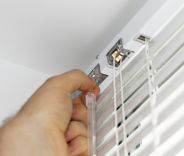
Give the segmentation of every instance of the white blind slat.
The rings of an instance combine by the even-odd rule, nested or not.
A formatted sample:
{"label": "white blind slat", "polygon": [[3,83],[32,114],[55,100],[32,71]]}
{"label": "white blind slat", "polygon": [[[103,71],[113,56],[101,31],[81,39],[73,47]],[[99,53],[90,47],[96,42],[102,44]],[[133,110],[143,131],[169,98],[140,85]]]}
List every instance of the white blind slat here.
{"label": "white blind slat", "polygon": [[[161,31],[151,41],[149,45],[150,56],[153,67],[156,72],[155,79],[150,78],[157,87],[156,94],[156,102],[153,108],[151,107],[151,103],[149,91],[149,86],[148,75],[146,65],[146,59],[144,51],[144,47],[126,67],[122,69],[121,75],[116,77],[110,85],[105,90],[97,101],[96,114],[97,119],[96,124],[96,136],[97,140],[96,144],[97,156],[127,156],[127,154],[133,156],[155,156],[154,153],[155,149],[161,156],[174,156],[180,153],[184,145],[184,136],[181,132],[184,126],[184,56],[184,24],[180,21],[181,15],[179,14],[175,16],[176,24],[172,21]],[[157,119],[157,125],[153,124],[153,118]],[[172,141],[179,136],[178,141]],[[156,137],[160,142],[154,142]],[[153,139],[152,137],[154,133],[155,130],[155,136]],[[126,153],[125,147],[127,147],[127,151]],[[156,116],[151,115],[156,113]]]}

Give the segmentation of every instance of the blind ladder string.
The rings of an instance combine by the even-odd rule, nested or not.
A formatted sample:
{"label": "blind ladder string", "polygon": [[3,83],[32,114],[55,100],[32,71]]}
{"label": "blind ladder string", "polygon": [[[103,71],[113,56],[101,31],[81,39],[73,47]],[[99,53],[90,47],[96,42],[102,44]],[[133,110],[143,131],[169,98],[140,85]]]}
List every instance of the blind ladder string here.
{"label": "blind ladder string", "polygon": [[117,128],[118,122],[118,115],[116,110],[117,108],[117,104],[116,89],[116,71],[115,60],[114,58],[113,65],[113,85],[114,99],[114,106],[115,120],[115,132],[116,144],[117,148],[116,152],[116,156],[120,156],[119,141],[118,126]]}
{"label": "blind ladder string", "polygon": [[146,60],[147,70],[148,78],[149,92],[150,102],[151,110],[151,114],[152,130],[152,137],[154,146],[154,150],[153,155],[156,156],[161,156],[161,154],[157,152],[159,151],[157,150],[160,143],[160,138],[158,133],[157,130],[158,119],[156,111],[155,112],[156,106],[157,91],[157,87],[155,83],[155,79],[156,71],[154,70],[152,58],[151,59],[149,46],[150,40],[148,39],[146,39],[146,45],[145,50]]}
{"label": "blind ladder string", "polygon": [[128,149],[126,140],[127,138],[126,124],[126,120],[125,116],[126,118],[125,111],[124,96],[123,87],[123,83],[122,68],[122,60],[121,60],[119,68],[120,82],[121,97],[122,109],[123,126],[123,135],[124,149],[124,156],[128,156]]}

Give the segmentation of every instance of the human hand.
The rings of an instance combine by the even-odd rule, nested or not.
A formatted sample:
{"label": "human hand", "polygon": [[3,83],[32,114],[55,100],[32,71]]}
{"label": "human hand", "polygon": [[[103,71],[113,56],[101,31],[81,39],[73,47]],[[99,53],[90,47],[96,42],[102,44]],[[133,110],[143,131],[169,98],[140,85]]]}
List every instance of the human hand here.
{"label": "human hand", "polygon": [[[84,94],[89,91],[93,91],[97,96],[99,93],[99,89],[93,81],[81,71],[76,70],[48,79],[34,94],[27,102],[14,118],[5,125],[0,130],[0,156],[88,156],[87,135],[87,111],[84,102]],[[72,101],[71,94],[78,89],[84,93],[81,96],[73,100]]]}

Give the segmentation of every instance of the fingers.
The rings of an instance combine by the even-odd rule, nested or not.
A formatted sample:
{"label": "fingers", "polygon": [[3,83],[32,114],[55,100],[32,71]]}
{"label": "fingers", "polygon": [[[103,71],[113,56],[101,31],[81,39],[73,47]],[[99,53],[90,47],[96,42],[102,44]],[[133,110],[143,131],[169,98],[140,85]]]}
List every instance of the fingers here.
{"label": "fingers", "polygon": [[73,102],[74,108],[73,106],[72,120],[74,120],[75,121],[71,121],[68,129],[66,135],[66,141],[68,142],[69,150],[71,154],[71,156],[88,156],[88,139],[87,120],[87,110],[84,104],[84,98],[81,96],[73,100]]}
{"label": "fingers", "polygon": [[86,107],[81,98],[78,98],[74,100],[73,103],[73,109],[72,116],[72,120],[81,122],[85,124],[87,127],[87,111]]}
{"label": "fingers", "polygon": [[87,129],[85,125],[83,123],[75,121],[72,121],[69,126],[68,130],[66,134],[66,141],[69,142],[75,138],[79,136],[82,136],[87,137]]}
{"label": "fingers", "polygon": [[69,143],[69,150],[71,154],[71,156],[87,156],[88,154],[88,142],[87,138],[83,136],[80,136],[76,138]]}
{"label": "fingers", "polygon": [[86,74],[79,70],[75,70],[68,72],[59,76],[54,76],[56,77],[50,78],[47,82],[47,84],[51,85],[66,91],[68,93],[72,93],[77,90],[80,90],[85,92],[90,91],[97,90],[94,88],[98,88],[95,83],[95,82],[90,79]]}
{"label": "fingers", "polygon": [[87,128],[83,123],[76,121],[72,121],[70,124],[66,134],[66,140],[68,143],[68,145],[71,156],[87,156],[88,154],[88,141],[87,137],[88,133],[87,132]]}

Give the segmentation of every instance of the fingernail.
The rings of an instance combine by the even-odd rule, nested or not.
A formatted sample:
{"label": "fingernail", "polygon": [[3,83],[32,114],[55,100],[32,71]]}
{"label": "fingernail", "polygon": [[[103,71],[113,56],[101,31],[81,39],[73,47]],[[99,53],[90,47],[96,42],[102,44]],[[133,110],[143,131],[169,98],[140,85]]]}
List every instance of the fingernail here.
{"label": "fingernail", "polygon": [[85,92],[83,93],[85,97],[89,92],[90,92],[94,94],[95,94],[96,97],[99,96],[100,92],[100,88],[98,87],[96,87],[90,90],[91,91]]}
{"label": "fingernail", "polygon": [[100,88],[99,87],[95,87],[95,90],[94,88],[93,93],[97,96],[99,96],[100,92]]}

